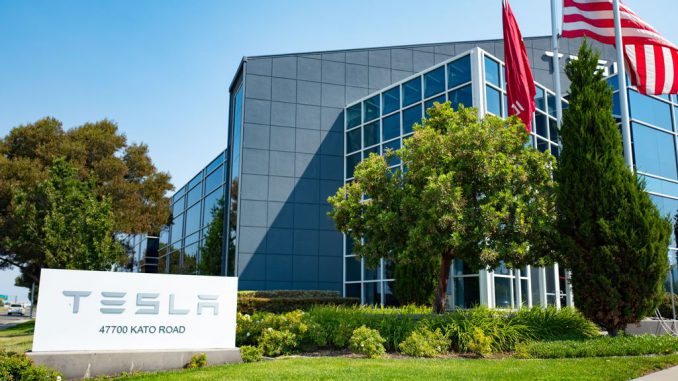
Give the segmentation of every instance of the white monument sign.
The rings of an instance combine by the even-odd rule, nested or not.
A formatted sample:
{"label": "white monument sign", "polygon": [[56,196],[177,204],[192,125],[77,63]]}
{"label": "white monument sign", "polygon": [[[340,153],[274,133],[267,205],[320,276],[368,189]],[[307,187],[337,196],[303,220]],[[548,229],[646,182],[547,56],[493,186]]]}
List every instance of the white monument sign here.
{"label": "white monument sign", "polygon": [[41,274],[40,293],[32,352],[69,351],[152,350],[183,349],[235,349],[235,341],[237,294],[237,277],[227,277],[84,271],[43,269]]}

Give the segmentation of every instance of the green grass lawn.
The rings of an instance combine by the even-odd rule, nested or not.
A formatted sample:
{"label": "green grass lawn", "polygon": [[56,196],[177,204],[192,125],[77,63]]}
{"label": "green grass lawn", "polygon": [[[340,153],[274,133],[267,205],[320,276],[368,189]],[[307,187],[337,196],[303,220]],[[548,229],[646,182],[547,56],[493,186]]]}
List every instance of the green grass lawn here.
{"label": "green grass lawn", "polygon": [[566,379],[579,380],[627,380],[655,371],[678,364],[678,355],[662,356],[599,358],[544,360],[494,359],[485,360],[456,358],[452,359],[379,359],[375,360],[348,358],[288,358],[254,363],[217,366],[199,369],[141,375],[123,378],[127,381],[153,381],[242,380],[426,380],[562,380]]}
{"label": "green grass lawn", "polygon": [[34,326],[34,321],[29,321],[0,331],[0,350],[15,352],[24,352],[30,350],[32,346]]}

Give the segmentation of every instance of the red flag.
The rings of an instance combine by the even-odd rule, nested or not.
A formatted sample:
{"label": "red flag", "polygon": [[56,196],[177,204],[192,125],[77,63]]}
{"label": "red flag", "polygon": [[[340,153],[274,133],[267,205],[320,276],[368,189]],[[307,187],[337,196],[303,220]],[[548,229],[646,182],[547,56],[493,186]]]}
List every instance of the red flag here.
{"label": "red flag", "polygon": [[528,131],[531,131],[531,126],[532,116],[536,108],[534,99],[536,92],[534,82],[521,33],[516,20],[509,4],[507,0],[503,4],[503,29],[506,72],[509,115],[517,115],[524,123]]}
{"label": "red flag", "polygon": [[[620,4],[620,16],[625,60],[630,70],[630,77],[633,85],[637,87],[639,91],[645,94],[666,94],[678,92],[678,48],[660,34],[650,25],[644,21],[627,6]],[[563,38],[589,37],[605,44],[615,46],[615,34],[613,8],[612,0],[565,0],[563,11]]]}

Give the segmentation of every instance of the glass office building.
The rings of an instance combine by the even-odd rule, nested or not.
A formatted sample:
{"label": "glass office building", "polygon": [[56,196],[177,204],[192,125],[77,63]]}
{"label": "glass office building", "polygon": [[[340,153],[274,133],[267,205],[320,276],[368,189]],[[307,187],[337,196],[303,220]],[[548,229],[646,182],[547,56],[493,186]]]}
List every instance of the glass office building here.
{"label": "glass office building", "polygon": [[[490,114],[502,117],[507,117],[505,74],[503,64],[499,59],[479,48],[475,48],[398,82],[349,105],[345,108],[345,164],[344,183],[352,181],[355,166],[371,153],[382,154],[389,150],[399,149],[403,141],[413,133],[412,126],[426,116],[426,110],[436,102],[450,101],[454,109],[460,105],[477,108],[480,115]],[[450,270],[451,274],[448,290],[449,295],[448,306],[464,308],[479,304],[500,308],[516,308],[521,306],[546,305],[558,306],[571,304],[571,296],[566,272],[556,265],[547,268],[530,266],[520,269],[512,269],[502,266],[490,271],[470,272],[461,261],[455,260]],[[344,292],[346,296],[357,297],[367,304],[388,304],[394,300],[391,292],[394,281],[390,264],[383,260],[377,269],[367,268],[364,262],[354,256],[351,249],[353,240],[345,236],[344,275]],[[559,153],[558,132],[555,115],[556,99],[554,93],[537,83],[536,106],[531,137],[533,146],[543,152],[548,151],[557,157]],[[397,158],[389,162],[392,168],[401,167]]]}

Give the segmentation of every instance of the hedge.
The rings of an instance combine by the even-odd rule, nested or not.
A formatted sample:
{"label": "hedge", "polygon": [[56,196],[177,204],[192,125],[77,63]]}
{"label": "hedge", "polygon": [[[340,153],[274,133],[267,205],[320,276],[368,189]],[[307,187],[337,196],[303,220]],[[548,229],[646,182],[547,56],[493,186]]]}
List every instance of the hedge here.
{"label": "hedge", "polygon": [[278,291],[240,291],[238,294],[238,312],[245,314],[252,314],[256,312],[266,312],[279,313],[297,310],[307,311],[314,306],[321,305],[348,306],[358,305],[360,301],[356,298],[345,298],[340,296],[338,292],[332,291],[319,291],[315,290],[307,291],[282,290]]}

